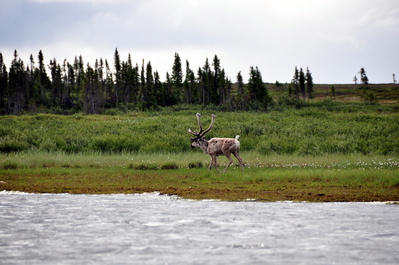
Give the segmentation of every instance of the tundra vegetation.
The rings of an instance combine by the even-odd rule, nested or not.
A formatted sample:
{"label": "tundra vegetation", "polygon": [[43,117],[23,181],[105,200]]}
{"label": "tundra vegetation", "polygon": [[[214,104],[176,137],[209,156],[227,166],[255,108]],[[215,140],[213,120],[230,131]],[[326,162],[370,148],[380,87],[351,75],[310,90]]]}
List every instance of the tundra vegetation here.
{"label": "tundra vegetation", "polygon": [[[158,72],[154,71],[150,62],[134,63],[129,55],[127,61],[123,61],[116,48],[112,66],[101,58],[92,65],[84,63],[82,56],[76,57],[72,64],[64,60],[61,65],[54,57],[47,65],[40,50],[37,63],[32,55],[28,64],[23,63],[16,50],[8,71],[0,52],[0,115],[0,146],[0,189],[33,192],[108,193],[158,192],[196,199],[244,200],[249,199],[268,201],[284,200],[307,201],[366,201],[399,200],[399,84],[370,84],[364,68],[361,69],[360,83],[339,85],[314,84],[310,70],[296,67],[291,83],[264,83],[259,67],[250,67],[247,84],[239,71],[234,82],[226,75],[217,54],[196,71],[192,70],[187,59],[184,75],[180,56],[175,52],[171,74],[167,73],[163,82]],[[217,121],[206,137],[233,138],[240,134],[240,150],[245,166],[243,173],[237,166],[231,166],[225,175],[208,171],[209,157],[200,150],[192,150],[187,129],[196,125],[195,115],[198,111],[202,114],[204,124],[210,122],[211,113],[217,115]],[[220,167],[226,167],[228,160],[221,156],[218,161]]]}
{"label": "tundra vegetation", "polygon": [[[33,192],[111,193],[158,192],[196,199],[243,200],[249,199],[265,201],[288,200],[303,201],[399,201],[399,117],[397,104],[342,103],[334,100],[326,100],[306,103],[300,108],[286,107],[278,105],[268,112],[222,112],[215,109],[202,109],[203,122],[209,124],[212,113],[217,114],[217,121],[207,137],[233,137],[240,134],[241,152],[245,165],[243,173],[237,164],[224,174],[208,171],[209,157],[198,149],[191,149],[187,129],[196,125],[195,115],[200,107],[186,106],[166,108],[156,112],[130,112],[119,115],[87,115],[77,114],[66,116],[42,114],[0,117],[0,189]],[[218,160],[220,166],[225,166],[228,160],[221,156]]]}

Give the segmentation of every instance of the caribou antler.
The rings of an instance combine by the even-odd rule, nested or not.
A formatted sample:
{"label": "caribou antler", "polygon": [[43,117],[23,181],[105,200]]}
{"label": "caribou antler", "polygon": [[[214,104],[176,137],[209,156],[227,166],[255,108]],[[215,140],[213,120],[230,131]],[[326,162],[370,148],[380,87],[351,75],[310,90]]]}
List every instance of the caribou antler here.
{"label": "caribou antler", "polygon": [[202,137],[203,136],[209,131],[212,129],[215,119],[216,116],[214,114],[210,115],[212,116],[212,120],[210,125],[209,128],[204,131],[203,130],[200,120],[200,118],[201,114],[197,113],[196,115],[199,129],[199,132],[195,131],[193,131],[190,129],[188,129],[188,132],[192,134],[198,138]]}
{"label": "caribou antler", "polygon": [[198,131],[193,131],[190,129],[188,129],[188,132],[198,137],[201,134],[203,130],[200,122],[200,118],[201,114],[199,113],[196,114],[199,129],[199,133]]}
{"label": "caribou antler", "polygon": [[[215,121],[215,117],[217,117],[213,114],[210,116],[212,116],[212,120],[210,125],[207,130],[206,130],[202,133],[198,136],[200,137],[204,136],[207,132],[211,130]],[[198,120],[199,122],[199,118],[198,116]]]}

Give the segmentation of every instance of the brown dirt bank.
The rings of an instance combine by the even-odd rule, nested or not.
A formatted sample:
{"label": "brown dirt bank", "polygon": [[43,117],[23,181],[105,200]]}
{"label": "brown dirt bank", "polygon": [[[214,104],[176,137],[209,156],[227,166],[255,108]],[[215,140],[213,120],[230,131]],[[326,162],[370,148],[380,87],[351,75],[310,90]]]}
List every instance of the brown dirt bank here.
{"label": "brown dirt bank", "polygon": [[217,187],[220,185],[215,185],[215,187],[187,187],[169,186],[165,188],[143,187],[99,186],[74,187],[66,185],[62,187],[55,185],[47,185],[31,184],[25,185],[9,183],[0,183],[0,190],[15,191],[38,193],[60,193],[83,194],[107,194],[126,193],[124,194],[151,192],[159,192],[165,195],[175,195],[187,199],[201,200],[208,199],[231,201],[296,201],[319,202],[352,202],[399,201],[399,187],[383,188],[358,187],[360,188],[340,187],[302,188],[294,187],[278,190],[258,190],[252,187]]}

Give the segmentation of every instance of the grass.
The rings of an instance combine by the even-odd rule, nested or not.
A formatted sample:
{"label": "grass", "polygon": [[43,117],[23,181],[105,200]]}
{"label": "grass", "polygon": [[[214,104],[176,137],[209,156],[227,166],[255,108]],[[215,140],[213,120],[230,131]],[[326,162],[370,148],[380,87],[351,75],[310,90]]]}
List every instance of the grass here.
{"label": "grass", "polygon": [[[224,174],[220,174],[214,169],[208,172],[209,156],[198,149],[191,149],[187,128],[196,129],[195,113],[200,111],[198,106],[170,108],[157,112],[132,112],[122,115],[80,115],[64,116],[45,114],[0,117],[0,190],[9,190],[31,192],[61,192],[94,194],[159,192],[191,199],[202,199],[276,201],[286,200],[299,201],[399,201],[399,112],[397,92],[398,85],[370,86],[367,92],[374,92],[379,102],[392,100],[387,104],[366,103],[358,86],[347,88],[337,85],[335,89],[337,93],[336,99],[330,99],[329,86],[319,87],[312,103],[306,102],[293,106],[286,99],[286,87],[270,91],[277,103],[268,113],[254,112],[220,112],[214,109],[201,110],[203,126],[208,126],[212,112],[217,115],[215,126],[206,137],[233,137],[240,134],[241,155],[245,163],[244,173],[235,164]],[[227,159],[219,156],[218,161],[221,168],[226,165]]]}
{"label": "grass", "polygon": [[[247,200],[266,201],[278,201],[285,200],[318,202],[335,201],[399,201],[399,159],[385,156],[343,155],[334,155],[315,157],[277,156],[263,156],[256,152],[242,152],[246,167],[242,173],[238,166],[233,166],[224,174],[218,174],[214,168],[210,173],[206,167],[209,161],[207,155],[194,151],[190,153],[174,154],[132,155],[128,154],[110,155],[93,154],[89,155],[78,154],[68,155],[61,153],[40,153],[12,154],[0,157],[0,189],[24,191],[28,192],[83,193],[87,194],[136,193],[157,191],[163,194],[177,195],[189,199],[215,199],[237,201]],[[219,162],[221,167],[227,160],[221,156]],[[199,164],[205,166],[190,168],[190,164]]]}
{"label": "grass", "polygon": [[[328,154],[344,154],[361,153],[369,155],[399,155],[399,115],[394,107],[383,107],[358,105],[352,106],[342,105],[331,102],[323,102],[299,110],[291,109],[276,110],[269,113],[249,112],[230,113],[224,112],[214,112],[217,116],[214,128],[208,133],[206,137],[233,137],[240,134],[241,150],[246,151],[257,151],[265,155],[280,154],[278,155],[318,156]],[[70,154],[83,153],[99,153],[103,154],[126,153],[185,153],[191,151],[188,128],[196,128],[195,110],[172,113],[167,112],[155,113],[132,113],[120,116],[111,116],[97,115],[87,116],[75,115],[69,116],[45,115],[0,117],[0,153],[25,152],[29,151],[62,152]],[[202,120],[205,127],[210,121],[210,112],[204,112]]]}

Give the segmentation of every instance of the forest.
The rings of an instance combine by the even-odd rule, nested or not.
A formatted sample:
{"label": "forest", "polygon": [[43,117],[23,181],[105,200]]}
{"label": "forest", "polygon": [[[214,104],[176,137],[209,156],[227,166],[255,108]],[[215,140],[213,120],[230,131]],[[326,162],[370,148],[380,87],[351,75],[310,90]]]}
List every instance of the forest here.
{"label": "forest", "polygon": [[[38,113],[71,114],[77,113],[92,114],[106,114],[116,110],[125,112],[137,110],[141,111],[152,110],[181,104],[207,106],[217,106],[220,110],[231,111],[243,111],[250,110],[267,111],[274,103],[262,79],[262,75],[258,67],[249,67],[249,80],[245,83],[239,71],[234,81],[227,76],[217,55],[210,61],[206,59],[204,65],[194,72],[187,59],[184,74],[182,62],[178,53],[175,53],[171,71],[166,73],[165,81],[161,81],[160,73],[154,71],[151,62],[142,61],[142,65],[133,64],[130,53],[126,61],[121,60],[118,49],[115,49],[113,65],[101,58],[96,60],[93,66],[89,63],[85,64],[82,56],[76,56],[73,64],[65,60],[61,63],[54,57],[47,65],[40,49],[36,62],[33,54],[27,64],[20,58],[16,49],[9,70],[4,62],[2,53],[0,53],[0,115],[18,115],[26,113]],[[288,97],[294,100],[312,98],[313,88],[313,78],[308,68],[306,72],[296,67],[289,89]]]}

